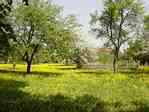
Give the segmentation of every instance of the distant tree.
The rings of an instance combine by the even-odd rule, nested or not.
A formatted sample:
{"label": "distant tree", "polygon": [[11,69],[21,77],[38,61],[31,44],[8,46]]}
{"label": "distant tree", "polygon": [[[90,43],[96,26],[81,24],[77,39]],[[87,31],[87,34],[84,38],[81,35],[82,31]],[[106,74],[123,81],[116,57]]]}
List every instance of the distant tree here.
{"label": "distant tree", "polygon": [[149,55],[148,46],[147,48],[148,44],[146,44],[147,42],[143,39],[145,38],[141,38],[141,39],[134,40],[136,41],[132,43],[129,43],[129,47],[127,48],[125,54],[125,58],[126,56],[128,60],[134,60],[135,62],[140,64],[141,65],[149,64]]}
{"label": "distant tree", "polygon": [[55,39],[54,34],[56,35],[55,27],[56,21],[60,11],[60,8],[55,5],[47,4],[43,1],[37,1],[33,0],[31,1],[29,6],[19,5],[17,7],[12,13],[12,17],[14,28],[14,30],[16,34],[16,42],[20,49],[19,48],[20,56],[21,54],[23,59],[27,64],[27,73],[30,73],[33,60],[35,56],[42,47],[47,45],[51,43],[52,45],[56,38]]}
{"label": "distant tree", "polygon": [[89,51],[91,50],[82,46],[80,47],[76,47],[72,48],[72,50],[71,54],[72,52],[71,56],[70,60],[71,59],[73,63],[75,63],[77,68],[83,68],[81,67],[85,64],[93,61],[92,52],[93,51]]}
{"label": "distant tree", "polygon": [[131,42],[127,45],[129,45],[128,50],[127,48],[125,55],[126,53],[126,55],[129,59],[132,58],[137,62],[138,62],[139,60],[140,64],[145,65],[145,63],[148,63],[149,65],[149,36],[148,38],[149,32],[149,15],[146,15],[144,18],[144,28],[143,35],[142,35],[137,39],[133,42]]}
{"label": "distant tree", "polygon": [[113,69],[115,73],[117,70],[117,64],[119,57],[119,53],[122,46],[132,38],[136,36],[132,35],[136,33],[136,27],[138,30],[137,26],[140,20],[140,14],[142,13],[143,9],[142,4],[140,3],[136,0],[106,0],[105,2],[105,6],[104,10],[100,16],[97,11],[93,14],[91,14],[92,20],[91,19],[92,30],[96,33],[98,37],[103,38],[106,43],[104,44],[107,46],[111,46],[113,49],[113,53],[114,57],[113,62]]}
{"label": "distant tree", "polygon": [[59,56],[59,60],[64,61],[65,61],[66,64],[70,63],[69,62],[70,59],[71,61],[72,53],[73,48],[77,45],[75,44],[78,44],[78,41],[81,42],[79,39],[79,33],[78,33],[80,29],[80,25],[78,24],[75,16],[74,15],[70,15],[66,17],[65,17],[63,21],[60,23],[62,23],[61,26],[59,33],[59,35],[58,35],[60,38],[56,47],[55,52],[57,55],[58,58]]}
{"label": "distant tree", "polygon": [[75,61],[71,58],[74,56],[74,52],[77,47],[78,50],[78,45],[81,43],[83,43],[81,39],[80,38],[80,31],[79,33],[81,26],[80,28],[80,24],[77,23],[77,20],[75,16],[73,15],[68,15],[67,17],[63,18],[62,17],[58,24],[57,34],[55,35],[54,36],[59,39],[57,39],[56,43],[48,45],[49,47],[53,46],[53,49],[49,49],[51,60],[52,61],[56,63],[65,63],[67,65],[72,63]]}
{"label": "distant tree", "polygon": [[59,36],[61,37],[58,42],[57,47],[56,45],[54,56],[52,54],[53,59],[56,59],[57,62],[64,62],[66,65],[74,63],[77,65],[77,68],[81,68],[83,64],[87,63],[92,60],[91,51],[86,47],[85,47],[84,43],[80,38],[79,30],[80,30],[79,24],[77,23],[75,17],[71,15],[72,16],[68,16],[66,20],[65,18],[64,26],[66,27],[63,27],[62,31],[59,32],[60,35]]}
{"label": "distant tree", "polygon": [[149,28],[149,14],[147,15],[145,15],[144,20],[144,26],[145,30],[147,30],[148,32]]}
{"label": "distant tree", "polygon": [[124,55],[126,56],[123,56],[129,60],[135,60],[133,61],[137,62],[136,57],[138,54],[138,52],[143,50],[144,42],[143,44],[143,39],[141,38],[136,39],[134,42],[129,42],[128,44],[129,46],[125,51]]}
{"label": "distant tree", "polygon": [[98,55],[98,61],[103,64],[111,64],[113,56],[112,57],[111,53],[107,52],[100,52],[96,55]]}
{"label": "distant tree", "polygon": [[[42,63],[47,63],[51,62],[50,51],[49,53],[49,48],[45,47],[43,47],[42,50],[38,51],[33,60],[34,65],[35,64]],[[51,55],[53,55],[53,52],[51,52]]]}
{"label": "distant tree", "polygon": [[144,37],[143,35],[144,43],[144,47],[143,51],[148,54],[149,54],[149,14],[147,15],[145,15],[144,20]]}

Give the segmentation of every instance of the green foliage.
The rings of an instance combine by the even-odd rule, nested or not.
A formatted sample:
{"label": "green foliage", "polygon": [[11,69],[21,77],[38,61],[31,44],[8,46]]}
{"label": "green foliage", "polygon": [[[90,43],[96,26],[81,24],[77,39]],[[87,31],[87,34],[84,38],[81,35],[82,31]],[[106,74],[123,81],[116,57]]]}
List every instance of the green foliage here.
{"label": "green foliage", "polygon": [[117,68],[117,62],[119,57],[119,53],[122,45],[123,45],[129,41],[132,40],[133,36],[134,38],[135,36],[131,34],[135,34],[139,32],[135,30],[138,29],[139,21],[140,23],[140,18],[139,18],[143,11],[143,7],[141,3],[135,0],[105,0],[105,6],[104,10],[100,16],[97,11],[93,14],[91,15],[92,19],[91,21],[92,29],[97,35],[97,37],[103,38],[105,42],[105,46],[112,47],[113,49],[113,53],[114,57],[113,62],[113,68],[115,72]]}
{"label": "green foliage", "polygon": [[145,25],[145,29],[148,30],[149,30],[149,15],[146,15],[144,21]]}
{"label": "green foliage", "polygon": [[113,55],[112,57],[111,53],[104,52],[100,52],[98,55],[98,61],[103,64],[111,64],[112,63]]}
{"label": "green foliage", "polygon": [[138,69],[139,71],[144,72],[149,72],[149,66],[139,66]]}
{"label": "green foliage", "polygon": [[7,60],[7,59],[9,55],[9,51],[11,50],[10,46],[9,39],[13,39],[14,37],[12,28],[8,18],[8,15],[10,11],[10,7],[9,6],[6,2],[2,1],[0,1],[0,57]]}
{"label": "green foliage", "polygon": [[80,32],[79,34],[80,29],[80,25],[78,24],[75,16],[73,15],[69,15],[61,20],[59,25],[58,30],[56,37],[58,38],[55,44],[54,49],[51,49],[51,58],[53,61],[54,62],[59,63],[57,62],[62,63],[62,62],[66,64],[79,63],[86,63],[89,58],[91,59],[90,51],[84,46],[81,46],[80,48],[80,44],[84,44],[82,40],[78,39],[80,38]]}
{"label": "green foliage", "polygon": [[[36,54],[34,59],[33,60],[34,65],[36,62],[36,64],[39,63],[48,63],[52,62],[50,55],[50,53],[49,48],[45,48],[47,47],[43,48],[41,49],[43,50],[41,50]],[[55,54],[53,52],[52,51],[51,55]]]}
{"label": "green foliage", "polygon": [[128,58],[135,58],[137,56],[138,52],[142,51],[144,46],[143,41],[142,39],[138,39],[133,42],[131,42],[129,43],[129,47],[126,51],[126,54]]}
{"label": "green foliage", "polygon": [[143,52],[147,53],[148,55],[149,53],[149,40],[148,36],[149,30],[149,15],[146,15],[144,19],[144,34],[143,39],[144,41],[143,45],[144,44]]}
{"label": "green foliage", "polygon": [[136,61],[140,61],[140,64],[144,63],[146,63],[144,62],[149,63],[149,57],[148,59],[149,53],[149,46],[148,31],[149,31],[148,28],[148,21],[149,19],[147,15],[146,15],[144,19],[144,31],[142,36],[141,36],[133,42],[131,42],[129,43],[129,47],[126,51],[127,58],[131,59],[132,58]]}
{"label": "green foliage", "polygon": [[78,43],[78,41],[81,42],[79,39],[79,32],[80,26],[77,22],[76,17],[74,15],[70,15],[62,19],[59,26],[58,33],[57,37],[59,38],[56,43],[54,50],[53,48],[54,52],[52,58],[56,57],[55,58],[56,61],[57,59],[57,62],[61,62],[65,60],[70,60],[73,54],[74,48],[76,48],[76,47]]}
{"label": "green foliage", "polygon": [[58,38],[56,37],[58,30],[58,25],[60,17],[59,15],[60,11],[61,8],[56,5],[48,4],[46,2],[38,0],[39,1],[32,0],[27,6],[21,4],[17,6],[16,7],[11,14],[15,32],[16,38],[15,43],[16,41],[19,52],[22,57],[23,61],[24,61],[28,64],[27,71],[28,72],[30,72],[30,67],[35,56],[42,48],[49,45],[50,44],[54,44],[55,42]]}
{"label": "green foliage", "polygon": [[84,48],[74,47],[76,48],[72,48],[72,52],[70,60],[71,59],[77,66],[77,68],[82,68],[83,64],[86,64],[93,61],[92,53],[88,48]]}

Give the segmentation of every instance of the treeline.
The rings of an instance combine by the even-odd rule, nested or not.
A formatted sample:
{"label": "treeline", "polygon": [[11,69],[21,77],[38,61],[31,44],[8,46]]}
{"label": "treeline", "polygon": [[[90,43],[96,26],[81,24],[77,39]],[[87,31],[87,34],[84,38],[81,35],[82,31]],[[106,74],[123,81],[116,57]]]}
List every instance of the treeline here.
{"label": "treeline", "polygon": [[[75,15],[69,15],[64,17],[62,14],[63,8],[55,4],[51,1],[41,0],[0,0],[0,59],[5,62],[9,61],[12,63],[24,62],[27,63],[27,72],[30,73],[32,63],[47,63],[51,62],[58,63],[67,63],[65,64],[73,63],[77,64],[77,68],[81,68],[83,64],[90,61],[91,63],[96,57],[84,44],[80,37],[81,35],[81,25],[77,21]],[[118,63],[121,57],[125,60],[129,60],[134,61],[143,65],[149,64],[149,16],[148,12],[144,9],[144,5],[138,0],[104,0],[104,8],[102,12],[98,12],[98,10],[91,14],[91,22],[90,20],[91,31],[99,38],[103,40],[105,48],[111,48],[112,50],[111,55],[112,53],[113,69],[115,73],[118,69]],[[105,55],[102,60],[104,60],[107,55]],[[121,55],[121,51],[124,51],[122,56]],[[124,50],[124,45],[126,49]]]}
{"label": "treeline", "polygon": [[80,34],[80,24],[78,24],[75,15],[69,15],[65,17],[62,16],[62,7],[47,1],[39,0],[31,0],[27,1],[23,0],[22,2],[18,1],[13,1],[9,0],[7,1],[1,1],[0,4],[0,23],[1,27],[0,32],[0,54],[1,60],[8,61],[8,60],[13,63],[21,62],[22,61],[27,63],[27,73],[30,73],[32,63],[35,62],[39,63],[42,62],[57,62],[57,63],[65,61],[66,64],[71,63],[76,63],[78,68],[84,63],[90,59],[89,50],[85,47],[81,45]]}

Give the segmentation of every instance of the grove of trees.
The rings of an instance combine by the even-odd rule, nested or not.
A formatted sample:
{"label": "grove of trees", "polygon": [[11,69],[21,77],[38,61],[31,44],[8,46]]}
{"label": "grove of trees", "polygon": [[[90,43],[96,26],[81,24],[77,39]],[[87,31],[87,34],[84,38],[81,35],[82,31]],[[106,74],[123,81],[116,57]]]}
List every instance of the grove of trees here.
{"label": "grove of trees", "polygon": [[[6,63],[10,61],[14,63],[21,62],[25,62],[27,65],[27,73],[31,73],[31,65],[34,63],[64,63],[67,65],[74,62],[77,66],[77,68],[81,68],[83,64],[93,61],[94,55],[88,47],[84,45],[82,46],[83,41],[81,39],[81,25],[77,21],[75,15],[71,14],[72,15],[62,16],[63,9],[60,5],[55,4],[51,1],[45,0],[0,0],[0,60],[2,60]],[[113,71],[116,72],[118,71],[118,64],[120,57],[120,53],[124,52],[124,56],[127,57],[127,60],[132,60],[136,62],[144,65],[149,63],[149,14],[144,11],[143,3],[138,0],[104,0],[104,8],[102,12],[95,11],[94,13],[91,13],[91,19],[90,23],[92,32],[99,38],[103,40],[105,48],[111,48],[113,56],[109,58],[112,58],[113,64]],[[109,55],[105,54],[99,56],[102,57],[101,62],[106,63],[106,58],[107,60]],[[122,47],[127,46],[125,50]]]}
{"label": "grove of trees", "polygon": [[[78,52],[83,52],[83,50],[81,49],[86,49],[84,46],[84,48],[80,48],[78,42],[80,41],[78,37],[80,36],[79,32],[80,26],[77,22],[75,16],[73,15],[68,15],[67,17],[63,17],[61,13],[62,13],[62,7],[47,1],[37,0],[30,0],[28,1],[24,0],[21,2],[14,1],[10,0],[4,1],[1,0],[0,4],[1,8],[0,25],[1,25],[0,34],[0,48],[0,57],[7,62],[9,59],[13,62],[21,60],[27,63],[27,73],[30,73],[33,60],[35,63],[37,59],[40,60],[41,55],[45,56],[45,55],[41,53],[45,53],[52,61],[55,60],[55,62],[59,62],[65,60],[68,64],[67,60],[70,60],[78,65],[78,68],[81,64],[81,57]],[[84,53],[80,54],[84,56]]]}

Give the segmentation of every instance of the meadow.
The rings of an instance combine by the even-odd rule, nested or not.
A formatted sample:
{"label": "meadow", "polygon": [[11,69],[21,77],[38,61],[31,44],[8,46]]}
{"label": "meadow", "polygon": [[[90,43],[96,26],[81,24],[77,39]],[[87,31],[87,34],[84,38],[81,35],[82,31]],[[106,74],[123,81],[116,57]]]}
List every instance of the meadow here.
{"label": "meadow", "polygon": [[[120,72],[116,74],[109,70],[89,69],[76,69],[75,65],[70,66],[66,66],[61,64],[45,64],[33,65],[31,74],[25,74],[26,65],[16,65],[16,70],[12,72],[12,65],[8,64],[1,64],[0,67],[0,112],[149,112],[149,73],[138,73],[134,71],[130,71]],[[144,70],[149,70],[146,66]]]}

